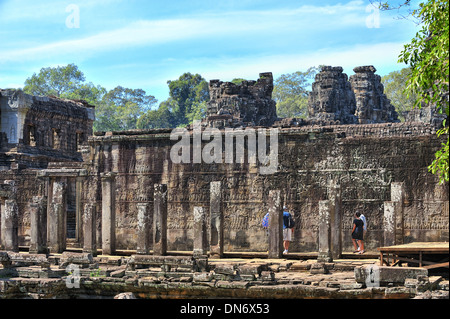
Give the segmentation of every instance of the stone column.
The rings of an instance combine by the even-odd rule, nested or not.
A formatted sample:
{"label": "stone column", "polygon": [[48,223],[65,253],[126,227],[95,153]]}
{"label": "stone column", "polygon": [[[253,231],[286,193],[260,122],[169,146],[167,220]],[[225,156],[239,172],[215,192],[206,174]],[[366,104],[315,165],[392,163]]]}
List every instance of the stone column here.
{"label": "stone column", "polygon": [[332,181],[328,187],[328,196],[330,208],[329,210],[330,214],[330,244],[331,258],[340,258],[342,254],[342,209],[341,190],[341,186],[334,181]]}
{"label": "stone column", "polygon": [[51,187],[51,198],[48,209],[47,224],[47,243],[50,253],[62,253],[66,247],[66,230],[67,226],[66,201],[67,183],[66,178],[52,178]]}
{"label": "stone column", "polygon": [[97,256],[97,228],[96,224],[97,218],[96,204],[88,203],[84,205],[83,224],[83,230],[84,234],[83,239],[84,239],[83,244],[83,252],[92,254],[92,256]]}
{"label": "stone column", "polygon": [[211,256],[222,258],[223,256],[223,250],[224,234],[223,215],[221,197],[221,181],[210,182],[210,250]]}
{"label": "stone column", "polygon": [[77,242],[78,240],[79,242],[82,236],[83,224],[83,218],[82,213],[83,215],[82,196],[82,187],[85,182],[86,182],[86,178],[83,176],[84,177],[77,176],[76,179],[76,208],[75,206],[76,212],[76,228],[75,233]]}
{"label": "stone column", "polygon": [[207,234],[206,219],[206,215],[205,211],[203,207],[194,207],[194,224],[193,229],[194,233],[193,250],[193,257],[205,255],[207,254]]}
{"label": "stone column", "polygon": [[396,245],[404,243],[403,211],[403,205],[405,193],[404,190],[404,182],[392,182],[391,185],[391,201],[384,202],[384,218],[383,222],[384,234],[384,246],[389,246]]}
{"label": "stone column", "polygon": [[19,251],[18,238],[18,207],[15,199],[5,199],[2,205],[1,210],[1,237],[2,245],[4,250],[17,252]]}
{"label": "stone column", "polygon": [[33,201],[29,204],[30,212],[30,222],[31,226],[30,243],[29,252],[37,254],[47,252],[47,241],[46,243],[47,235],[47,200],[45,196],[33,196]]}
{"label": "stone column", "polygon": [[115,253],[115,176],[116,174],[112,172],[108,172],[104,173],[101,173],[102,193],[102,254],[106,255],[110,255]]}
{"label": "stone column", "polygon": [[269,217],[269,249],[268,258],[281,258],[283,250],[283,215],[281,197],[281,192],[278,190],[270,190],[269,193],[268,203]]}
{"label": "stone column", "polygon": [[150,253],[151,237],[150,231],[151,229],[151,223],[150,204],[146,203],[138,203],[137,206],[138,212],[137,217],[138,221],[137,230],[137,254],[143,254],[145,255]]}
{"label": "stone column", "polygon": [[167,184],[154,184],[154,200],[153,223],[153,251],[154,255],[166,255],[167,251]]}
{"label": "stone column", "polygon": [[384,246],[390,246],[395,245],[395,219],[396,203],[391,201],[385,201],[384,204],[383,228],[384,234]]}
{"label": "stone column", "polygon": [[332,206],[330,200],[320,200],[319,203],[319,217],[318,215],[319,223],[319,252],[317,262],[331,262],[333,259],[331,248],[332,244],[331,241],[332,237],[331,234],[332,230],[331,223],[331,214]]}

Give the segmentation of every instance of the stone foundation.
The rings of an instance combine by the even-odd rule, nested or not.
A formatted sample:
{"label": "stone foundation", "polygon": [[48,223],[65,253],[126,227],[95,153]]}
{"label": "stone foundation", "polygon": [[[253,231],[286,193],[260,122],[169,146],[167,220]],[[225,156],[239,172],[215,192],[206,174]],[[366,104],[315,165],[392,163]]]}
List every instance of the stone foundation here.
{"label": "stone foundation", "polygon": [[[195,268],[195,260],[190,257],[137,256],[116,258],[97,257],[93,258],[90,254],[71,253],[61,257],[49,256],[46,269],[36,265],[43,259],[22,257],[1,251],[0,260],[4,265],[11,258],[17,261],[30,260],[28,265],[22,264],[0,269],[0,298],[30,298],[37,299],[60,298],[113,298],[119,294],[131,293],[137,298],[156,298],[160,299],[219,298],[297,299],[312,298],[335,299],[400,299],[423,298],[425,291],[432,298],[448,298],[449,285],[447,280],[438,276],[430,276],[422,269],[420,275],[402,267],[382,267],[384,273],[395,270],[403,278],[378,286],[372,286],[359,276],[360,270],[369,267],[377,267],[373,260],[336,262],[321,264],[328,269],[326,273],[316,271],[318,265],[315,260],[293,261],[282,259],[273,260],[257,259],[230,261],[223,261],[219,259],[207,261],[208,269]],[[75,262],[68,265],[68,261]]]}

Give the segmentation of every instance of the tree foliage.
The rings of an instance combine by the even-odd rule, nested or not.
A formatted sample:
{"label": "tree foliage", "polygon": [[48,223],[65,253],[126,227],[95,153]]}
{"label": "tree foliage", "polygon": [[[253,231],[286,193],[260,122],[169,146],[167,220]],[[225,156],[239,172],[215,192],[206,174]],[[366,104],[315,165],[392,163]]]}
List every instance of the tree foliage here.
{"label": "tree foliage", "polygon": [[[151,108],[157,101],[154,96],[147,95],[145,91],[141,89],[135,89],[125,88],[121,86],[117,86],[117,87],[105,94],[99,106],[99,110],[95,113],[101,117],[98,120],[96,128],[104,130],[106,128],[117,130],[123,130],[136,129],[139,118],[151,109]],[[106,121],[108,126],[101,128],[101,121]],[[104,118],[106,114],[108,118]]]}
{"label": "tree foliage", "polygon": [[169,88],[169,93],[171,100],[175,126],[186,125],[193,122],[194,119],[206,112],[206,103],[209,99],[209,89],[208,82],[200,75],[188,72],[181,75],[177,80],[167,81]]}
{"label": "tree foliage", "polygon": [[317,72],[319,72],[320,68],[315,67],[311,67],[305,72],[299,71],[287,74],[283,74],[275,80],[274,84],[273,97],[277,104],[277,115],[280,117],[299,117],[303,118],[307,117],[307,113],[308,95],[311,82]]}
{"label": "tree foliage", "polygon": [[399,115],[400,120],[404,122],[406,114],[413,109],[417,98],[417,92],[409,92],[406,86],[406,81],[410,78],[411,74],[411,69],[409,66],[398,71],[394,71],[386,75],[381,78],[384,88],[384,92],[396,110]]}
{"label": "tree foliage", "polygon": [[[449,0],[429,0],[429,1],[419,4],[419,8],[413,11],[413,15],[419,20],[422,27],[416,34],[410,43],[406,44],[399,58],[399,62],[403,62],[411,66],[411,75],[407,82],[407,89],[411,92],[417,92],[418,95],[416,101],[415,106],[419,107],[423,104],[428,105],[433,104],[439,112],[444,113],[449,116],[449,4]],[[449,181],[448,170],[449,166],[448,159],[449,144],[448,133],[448,123],[444,122],[444,127],[437,132],[438,136],[447,135],[447,141],[443,144],[441,149],[435,154],[436,158],[429,167],[430,172],[438,175],[441,182]]]}
{"label": "tree foliage", "polygon": [[72,94],[79,89],[81,85],[85,80],[84,74],[81,72],[75,64],[70,64],[66,66],[62,66],[42,68],[38,74],[35,73],[25,81],[24,92],[33,95],[63,97]]}

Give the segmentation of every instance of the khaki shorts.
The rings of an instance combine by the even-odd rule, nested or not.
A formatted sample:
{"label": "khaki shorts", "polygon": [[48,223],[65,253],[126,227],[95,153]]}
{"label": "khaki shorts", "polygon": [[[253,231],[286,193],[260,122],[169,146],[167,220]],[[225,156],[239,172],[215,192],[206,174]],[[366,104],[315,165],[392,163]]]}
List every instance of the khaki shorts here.
{"label": "khaki shorts", "polygon": [[292,229],[288,228],[284,228],[283,231],[283,240],[286,241],[292,241]]}

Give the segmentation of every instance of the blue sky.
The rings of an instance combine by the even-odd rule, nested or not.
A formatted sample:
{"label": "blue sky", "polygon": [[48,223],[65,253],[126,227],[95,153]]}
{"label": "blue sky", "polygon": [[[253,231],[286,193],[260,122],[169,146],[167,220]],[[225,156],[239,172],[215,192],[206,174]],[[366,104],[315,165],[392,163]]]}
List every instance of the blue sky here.
{"label": "blue sky", "polygon": [[311,66],[326,65],[341,66],[350,77],[355,66],[374,65],[382,76],[406,66],[396,62],[404,45],[413,38],[418,28],[411,20],[397,19],[397,12],[379,12],[379,20],[375,20],[376,12],[368,0],[345,1],[243,0],[146,1],[140,0],[58,1],[0,0],[0,88],[22,88],[26,79],[43,67],[75,63],[86,76],[86,80],[103,86],[109,90],[118,85],[135,89],[140,88],[153,95],[161,102],[169,96],[167,80],[176,80],[183,72],[200,73],[207,81],[214,79],[229,81],[235,78],[257,79],[260,72],[272,72],[275,79],[282,74],[305,70]]}

